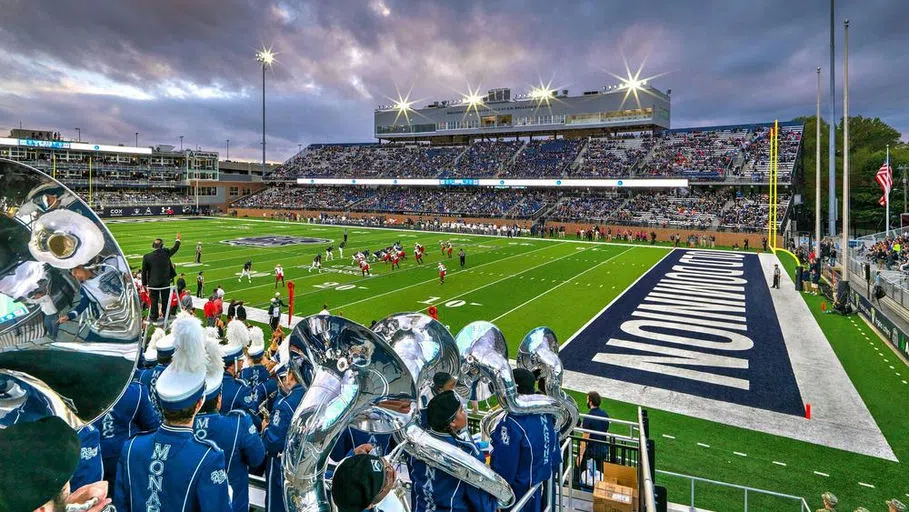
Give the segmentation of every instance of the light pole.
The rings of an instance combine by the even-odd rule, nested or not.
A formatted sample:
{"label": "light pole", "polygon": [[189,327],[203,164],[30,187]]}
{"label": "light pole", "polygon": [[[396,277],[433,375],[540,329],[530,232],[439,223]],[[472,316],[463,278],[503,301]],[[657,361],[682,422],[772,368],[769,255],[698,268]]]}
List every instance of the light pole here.
{"label": "light pole", "polygon": [[138,147],[138,140],[139,132],[135,132],[135,146]]}
{"label": "light pole", "polygon": [[265,90],[266,70],[274,61],[274,53],[269,49],[262,49],[256,53],[256,60],[262,64],[262,172],[265,173],[266,169],[266,135],[265,112]]}
{"label": "light pole", "polygon": [[180,144],[180,150],[182,153],[183,149],[183,142],[184,136],[182,135],[179,136]]}
{"label": "light pole", "polygon": [[229,160],[229,148],[230,140],[229,138],[225,140],[227,145],[226,148],[226,155],[225,160]]}
{"label": "light pole", "polygon": [[77,141],[80,142],[81,142],[81,129],[77,127],[75,129],[77,132]]}
{"label": "light pole", "polygon": [[298,143],[298,153],[302,151],[302,144],[300,143]]}

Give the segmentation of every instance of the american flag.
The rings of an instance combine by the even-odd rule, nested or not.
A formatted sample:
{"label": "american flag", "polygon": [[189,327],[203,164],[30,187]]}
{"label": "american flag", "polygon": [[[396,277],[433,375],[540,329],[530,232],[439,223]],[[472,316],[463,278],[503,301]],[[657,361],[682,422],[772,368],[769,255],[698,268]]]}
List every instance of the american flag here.
{"label": "american flag", "polygon": [[892,187],[892,170],[888,160],[880,168],[876,175],[876,180],[881,187],[884,195],[880,198],[879,203],[882,206],[887,205],[889,200],[889,193]]}

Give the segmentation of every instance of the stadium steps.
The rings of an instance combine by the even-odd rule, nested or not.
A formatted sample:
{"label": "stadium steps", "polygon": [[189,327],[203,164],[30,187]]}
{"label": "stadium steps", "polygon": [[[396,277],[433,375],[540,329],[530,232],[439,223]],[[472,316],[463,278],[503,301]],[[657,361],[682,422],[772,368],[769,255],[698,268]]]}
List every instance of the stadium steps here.
{"label": "stadium steps", "polygon": [[524,141],[520,148],[504,163],[499,166],[496,171],[496,176],[500,176],[503,171],[507,168],[512,167],[518,158],[523,152],[528,145],[529,141]]}
{"label": "stadium steps", "polygon": [[[457,169],[459,165],[460,161],[461,158],[468,152],[470,148],[470,144],[466,144],[463,149],[458,155],[455,159],[452,165],[452,169]],[[441,171],[440,169],[439,175],[441,175]]]}
{"label": "stadium steps", "polygon": [[631,198],[626,198],[625,200],[605,217],[604,222],[607,222],[615,218],[618,212],[625,210]]}
{"label": "stadium steps", "polygon": [[561,177],[565,177],[567,174],[571,174],[571,171],[576,171],[579,167],[583,165],[586,159],[585,156],[589,147],[590,142],[591,138],[587,137],[580,150],[575,158],[569,165],[564,168],[560,174]]}

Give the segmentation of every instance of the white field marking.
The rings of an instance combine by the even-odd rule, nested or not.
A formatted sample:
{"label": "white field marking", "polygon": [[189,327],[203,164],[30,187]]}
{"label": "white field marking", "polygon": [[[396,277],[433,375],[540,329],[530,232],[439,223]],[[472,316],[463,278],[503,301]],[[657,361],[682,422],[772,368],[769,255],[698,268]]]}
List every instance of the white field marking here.
{"label": "white field marking", "polygon": [[[348,282],[347,284],[356,283],[368,280],[389,276],[400,275],[400,273],[394,273],[390,271],[385,273],[371,276]],[[270,285],[273,283],[265,283],[260,285],[252,286],[234,290],[230,293],[235,293]],[[521,253],[508,257],[485,263],[473,268],[480,268],[487,265],[512,258],[521,255]],[[295,282],[312,277],[318,277],[318,274],[309,275],[305,274],[300,277],[294,279]],[[428,267],[416,266],[407,266],[402,272],[411,271],[417,269],[422,269]],[[311,294],[319,292],[323,290],[316,290],[311,292],[295,295],[295,299]],[[526,254],[547,248],[548,247],[542,247],[522,254]],[[432,279],[424,282],[434,281],[436,279]],[[472,270],[468,269],[464,272]],[[479,253],[484,253],[484,250]],[[327,269],[322,270],[327,271]]]}
{"label": "white field marking", "polygon": [[890,365],[889,368],[893,370],[895,370],[895,367],[892,365]]}
{"label": "white field marking", "polygon": [[697,445],[701,447],[708,448],[710,448],[710,445],[698,442]]}
{"label": "white field marking", "polygon": [[782,462],[776,461],[772,461],[773,464],[785,467],[787,464]]}
{"label": "white field marking", "polygon": [[[461,297],[498,283],[504,281],[513,277],[518,274],[507,276],[500,274],[504,277],[463,293],[444,299],[447,301]],[[524,273],[542,266],[544,266],[559,260],[572,256],[574,254],[568,254],[558,258],[551,262],[545,262],[525,270],[520,273]],[[623,253],[632,249],[630,248],[623,251]],[[426,307],[417,312],[427,309]]]}
{"label": "white field marking", "polygon": [[[562,283],[546,290],[543,292],[493,319],[491,322],[495,322],[500,319],[517,310],[564,285],[566,283]],[[570,279],[575,279],[592,270],[632,250],[632,248],[629,248],[616,255],[609,258],[571,277]],[[587,286],[590,286],[589,282]]]}
{"label": "white field marking", "polygon": [[874,485],[862,482],[858,482],[858,485],[868,488],[874,489],[875,487]]}
{"label": "white field marking", "polygon": [[902,380],[903,385],[904,384],[907,384],[907,381],[906,380]]}
{"label": "white field marking", "polygon": [[734,451],[734,455],[740,456],[743,457],[747,457],[747,454],[745,453]]}
{"label": "white field marking", "polygon": [[830,476],[829,474],[817,471],[814,471],[814,474],[820,476],[824,477],[828,477]]}
{"label": "white field marking", "polygon": [[662,434],[662,437],[669,439],[677,439],[674,436],[666,434]]}
{"label": "white field marking", "polygon": [[[438,277],[419,282],[408,286],[373,296],[340,306],[334,308],[340,310],[367,301],[414,287],[432,282],[436,282]],[[507,279],[515,276],[509,276],[492,282],[475,289],[469,291],[455,296],[444,299],[446,302]],[[554,246],[549,246],[532,250],[527,253],[523,253],[501,259],[481,265],[482,266],[497,263],[516,257],[541,250],[552,248]],[[527,272],[541,266],[549,264],[551,262],[545,262],[522,271],[520,274]],[[577,254],[575,253],[570,253],[559,258],[560,259]],[[464,272],[468,272],[473,269],[469,269]],[[428,309],[424,308],[417,312]],[[481,268],[479,266],[473,268]]]}

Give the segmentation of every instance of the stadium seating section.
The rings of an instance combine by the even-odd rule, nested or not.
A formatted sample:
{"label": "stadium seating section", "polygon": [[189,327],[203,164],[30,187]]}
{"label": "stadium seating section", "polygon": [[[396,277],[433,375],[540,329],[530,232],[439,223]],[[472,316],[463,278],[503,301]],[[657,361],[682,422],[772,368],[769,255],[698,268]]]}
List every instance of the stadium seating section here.
{"label": "stadium seating section", "polygon": [[[525,141],[479,141],[466,146],[441,146],[390,144],[310,145],[278,168],[268,177],[273,180],[292,180],[298,178],[341,177],[447,178],[456,177],[560,178],[565,177],[627,178],[682,177],[694,182],[743,183],[767,181],[769,174],[769,128],[766,124],[728,128],[675,130],[650,137],[553,139]],[[800,148],[802,125],[781,127],[779,177],[781,183],[788,183]]]}

